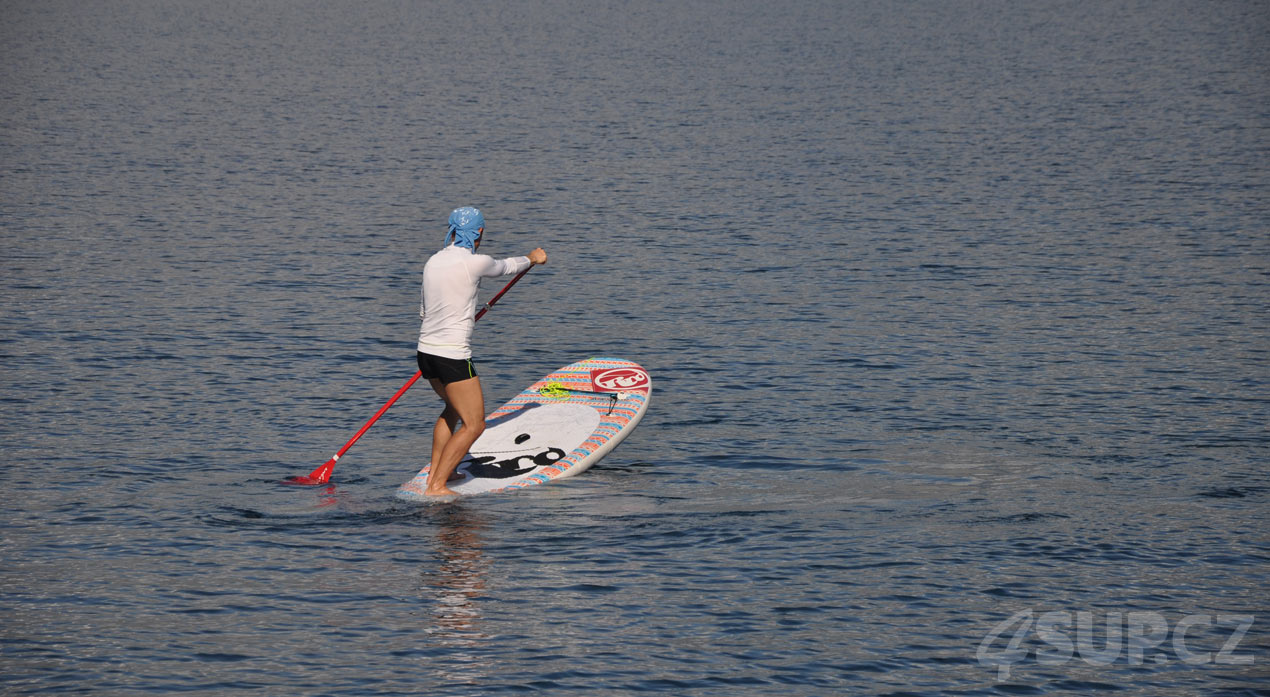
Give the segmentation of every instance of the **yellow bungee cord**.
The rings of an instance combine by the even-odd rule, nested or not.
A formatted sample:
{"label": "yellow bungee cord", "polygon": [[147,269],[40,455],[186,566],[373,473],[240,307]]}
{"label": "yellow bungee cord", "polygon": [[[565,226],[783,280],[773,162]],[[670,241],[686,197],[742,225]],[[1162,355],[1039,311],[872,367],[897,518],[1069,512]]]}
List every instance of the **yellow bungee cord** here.
{"label": "yellow bungee cord", "polygon": [[570,398],[571,392],[560,383],[555,382],[545,384],[538,390],[541,395],[550,399],[559,399],[566,400]]}

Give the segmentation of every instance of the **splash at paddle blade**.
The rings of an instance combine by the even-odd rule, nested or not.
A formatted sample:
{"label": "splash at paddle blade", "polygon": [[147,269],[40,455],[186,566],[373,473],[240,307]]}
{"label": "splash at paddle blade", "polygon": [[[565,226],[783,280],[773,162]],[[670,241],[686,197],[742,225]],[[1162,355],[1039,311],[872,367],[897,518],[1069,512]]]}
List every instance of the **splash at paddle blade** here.
{"label": "splash at paddle blade", "polygon": [[283,480],[283,483],[299,485],[317,485],[326,484],[330,479],[336,459],[332,458],[322,465],[306,476],[293,476]]}

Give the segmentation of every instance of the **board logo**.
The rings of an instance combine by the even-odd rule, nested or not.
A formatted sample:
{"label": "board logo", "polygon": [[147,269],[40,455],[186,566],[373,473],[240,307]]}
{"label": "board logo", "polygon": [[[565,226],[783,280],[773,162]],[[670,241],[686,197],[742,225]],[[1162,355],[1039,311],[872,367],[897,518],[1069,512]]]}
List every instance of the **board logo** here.
{"label": "board logo", "polygon": [[465,471],[474,478],[508,478],[530,472],[538,468],[553,464],[565,458],[566,454],[562,449],[553,447],[545,451],[532,455],[522,455],[496,461],[496,456],[487,456],[473,457],[460,463],[459,468]]}
{"label": "board logo", "polygon": [[592,386],[598,391],[618,392],[644,389],[648,389],[650,385],[650,378],[647,373],[640,369],[627,367],[623,368],[597,369],[591,371]]}

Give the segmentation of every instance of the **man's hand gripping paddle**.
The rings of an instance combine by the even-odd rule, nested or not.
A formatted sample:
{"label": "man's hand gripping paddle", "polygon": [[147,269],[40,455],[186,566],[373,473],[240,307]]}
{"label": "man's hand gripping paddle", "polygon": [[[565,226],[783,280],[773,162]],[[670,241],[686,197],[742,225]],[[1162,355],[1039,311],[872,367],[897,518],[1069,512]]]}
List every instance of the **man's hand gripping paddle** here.
{"label": "man's hand gripping paddle", "polygon": [[[333,457],[306,476],[293,476],[286,479],[283,483],[306,485],[317,485],[326,484],[330,479],[335,464],[360,438],[421,376],[421,372],[416,372],[414,376],[407,381],[361,428]],[[534,266],[531,265],[512,279],[507,285],[488,301],[485,305],[475,316],[474,320],[480,320],[493,305]]]}

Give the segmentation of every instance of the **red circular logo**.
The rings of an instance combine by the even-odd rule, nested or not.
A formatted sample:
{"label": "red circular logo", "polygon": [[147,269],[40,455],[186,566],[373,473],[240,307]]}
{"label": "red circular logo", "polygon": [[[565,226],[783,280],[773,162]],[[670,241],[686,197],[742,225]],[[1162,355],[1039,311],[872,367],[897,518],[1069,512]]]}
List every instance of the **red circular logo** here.
{"label": "red circular logo", "polygon": [[600,390],[617,391],[624,391],[649,388],[650,378],[646,372],[637,368],[612,368],[610,369],[592,371],[592,380],[595,387]]}

